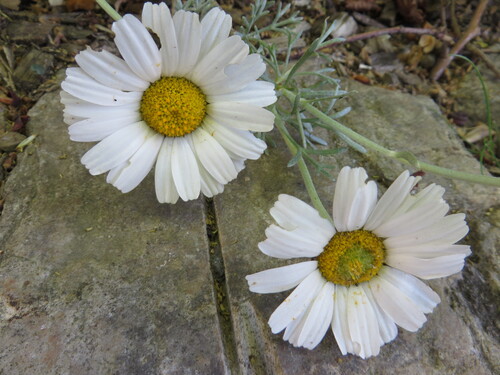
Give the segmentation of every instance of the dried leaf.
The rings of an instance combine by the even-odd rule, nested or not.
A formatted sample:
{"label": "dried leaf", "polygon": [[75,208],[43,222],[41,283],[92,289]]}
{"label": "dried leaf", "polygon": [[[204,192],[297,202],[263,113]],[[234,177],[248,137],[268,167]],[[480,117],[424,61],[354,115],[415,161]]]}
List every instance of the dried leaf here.
{"label": "dried leaf", "polygon": [[370,78],[364,75],[354,75],[352,78],[359,82],[367,85],[371,85],[371,81]]}
{"label": "dried leaf", "polygon": [[418,7],[424,4],[422,0],[396,0],[398,11],[405,20],[412,24],[417,25],[421,25],[425,19],[425,15],[423,11]]}
{"label": "dried leaf", "polygon": [[462,137],[464,141],[470,144],[476,143],[477,142],[485,138],[489,135],[490,130],[486,124],[480,122],[479,124],[472,129],[466,132]]}
{"label": "dried leaf", "polygon": [[423,53],[427,54],[434,50],[434,49],[436,45],[436,39],[434,36],[430,35],[422,35],[420,38],[419,42],[419,46],[422,47]]}
{"label": "dried leaf", "polygon": [[67,9],[71,12],[77,10],[93,10],[95,7],[95,0],[66,0],[66,5]]}

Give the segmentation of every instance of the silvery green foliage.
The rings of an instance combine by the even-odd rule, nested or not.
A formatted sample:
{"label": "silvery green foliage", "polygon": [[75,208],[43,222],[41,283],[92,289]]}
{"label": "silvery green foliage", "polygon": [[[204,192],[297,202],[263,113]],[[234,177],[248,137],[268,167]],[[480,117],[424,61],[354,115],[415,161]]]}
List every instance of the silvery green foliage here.
{"label": "silvery green foliage", "polygon": [[[269,66],[269,74],[263,78],[275,83],[277,92],[283,99],[274,105],[273,111],[277,118],[276,125],[287,142],[291,144],[295,154],[287,165],[292,166],[302,159],[315,166],[317,170],[327,175],[326,166],[318,162],[314,155],[331,155],[344,150],[323,147],[319,150],[317,145],[328,146],[327,142],[315,134],[315,128],[322,127],[334,132],[349,145],[362,152],[366,150],[343,134],[339,133],[329,125],[307,114],[303,107],[304,103],[312,104],[333,119],[337,119],[350,112],[350,107],[338,109],[337,101],[346,95],[346,91],[340,88],[339,80],[332,77],[333,68],[324,68],[316,70],[308,70],[306,62],[312,59],[319,58],[323,59],[322,67],[332,64],[332,58],[320,51],[325,46],[332,43],[332,39],[327,40],[331,34],[338,26],[336,22],[330,25],[325,22],[322,32],[307,48],[295,48],[302,35],[302,31],[295,31],[302,19],[297,12],[290,12],[290,4],[283,6],[280,2],[257,0],[251,6],[251,15],[242,18],[242,25],[238,33],[250,46],[252,52],[260,54]],[[285,50],[279,52],[272,39],[266,39],[265,35],[285,35],[287,41]],[[297,142],[291,135],[294,131],[301,139]],[[297,60],[294,55],[296,50],[300,51],[300,56]],[[284,95],[285,90],[291,95]],[[269,21],[271,15],[275,16]]]}

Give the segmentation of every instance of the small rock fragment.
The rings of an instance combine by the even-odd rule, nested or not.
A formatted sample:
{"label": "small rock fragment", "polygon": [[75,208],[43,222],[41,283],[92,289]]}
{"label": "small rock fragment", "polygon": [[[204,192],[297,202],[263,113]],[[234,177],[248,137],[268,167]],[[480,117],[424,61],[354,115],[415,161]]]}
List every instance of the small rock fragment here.
{"label": "small rock fragment", "polygon": [[0,150],[3,151],[8,152],[15,151],[17,145],[25,139],[26,139],[26,136],[16,132],[6,132],[2,134],[0,134]]}

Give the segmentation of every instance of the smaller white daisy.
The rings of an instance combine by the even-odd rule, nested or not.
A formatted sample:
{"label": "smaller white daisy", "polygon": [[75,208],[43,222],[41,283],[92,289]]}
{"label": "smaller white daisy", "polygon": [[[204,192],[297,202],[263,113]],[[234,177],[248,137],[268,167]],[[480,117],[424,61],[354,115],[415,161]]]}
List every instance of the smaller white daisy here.
{"label": "smaller white daisy", "polygon": [[275,293],[297,287],[272,314],[268,322],[274,334],[285,330],[283,338],[298,347],[313,349],[318,345],[330,326],[343,355],[351,353],[364,358],[377,355],[382,345],[397,337],[397,325],[414,333],[425,323],[426,317],[440,301],[439,296],[420,279],[431,279],[448,276],[460,271],[464,265],[464,258],[470,254],[470,246],[454,244],[468,233],[464,214],[446,215],[450,208],[442,198],[445,189],[433,183],[415,195],[410,194],[419,179],[404,171],[394,182],[377,203],[377,185],[372,181],[367,182],[365,169],[344,167],[338,176],[333,203],[333,225],[309,205],[294,197],[282,194],[270,212],[278,225],[271,225],[266,230],[267,239],[259,244],[259,250],[272,257],[285,259],[300,258],[313,258],[303,262],[260,272],[246,277],[251,291],[258,293]]}
{"label": "smaller white daisy", "polygon": [[[69,127],[70,139],[80,142],[100,141],[80,159],[93,176],[108,172],[107,181],[125,193],[135,188],[155,165],[155,188],[159,202],[175,203],[179,198],[186,201],[198,198],[200,192],[209,197],[222,192],[225,184],[234,179],[243,168],[246,159],[258,159],[266,148],[265,142],[255,137],[252,132],[267,132],[273,129],[274,114],[263,108],[277,101],[272,82],[257,81],[266,68],[259,54],[249,54],[249,48],[238,35],[229,36],[231,29],[231,17],[218,8],[211,9],[200,22],[197,13],[178,11],[172,16],[166,4],[144,3],[142,22],[129,14],[113,24],[116,45],[122,58],[105,51],[96,52],[89,49],[78,54],[75,59],[80,67],[67,69],[67,76],[62,84],[61,101],[65,106],[64,118]],[[159,38],[159,49],[147,28],[151,29]]]}

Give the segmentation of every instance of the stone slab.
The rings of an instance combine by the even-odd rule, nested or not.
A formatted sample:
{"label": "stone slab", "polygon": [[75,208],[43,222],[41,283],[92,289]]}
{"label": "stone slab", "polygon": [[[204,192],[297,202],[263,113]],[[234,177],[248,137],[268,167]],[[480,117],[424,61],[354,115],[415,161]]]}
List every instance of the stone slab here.
{"label": "stone slab", "polygon": [[101,374],[223,374],[229,371],[223,351],[215,301],[206,229],[204,201],[200,200],[172,205],[157,204],[152,175],[133,192],[125,195],[106,183],[104,176],[92,177],[78,160],[91,145],[70,142],[64,122],[58,91],[44,95],[30,112],[29,134],[37,134],[36,141],[20,154],[19,165],[12,173],[5,186],[6,203],[0,222],[0,375]]}
{"label": "stone slab", "polygon": [[[245,374],[352,374],[356,373],[377,374],[491,374],[500,361],[498,337],[494,308],[498,291],[498,255],[495,250],[500,240],[498,189],[427,175],[421,183],[421,187],[435,181],[447,188],[445,196],[454,210],[466,212],[471,230],[465,241],[473,246],[474,255],[469,257],[463,273],[444,279],[428,282],[443,300],[416,334],[400,329],[397,339],[381,348],[380,356],[364,360],[352,355],[342,356],[330,330],[315,351],[295,347],[281,340],[282,334],[273,335],[267,324],[268,318],[290,292],[264,295],[253,294],[248,290],[245,275],[292,262],[267,257],[258,250],[257,244],[265,239],[264,229],[273,222],[269,212],[279,193],[287,193],[309,201],[297,169],[285,167],[290,158],[282,146],[278,149],[271,148],[259,161],[249,162],[237,181],[228,185],[224,194],[216,197],[215,201],[221,246],[225,261],[227,285],[233,321],[234,332],[241,372]],[[422,160],[443,166],[479,173],[479,164],[463,147],[432,100],[350,82],[346,84],[352,92],[348,100],[354,109],[342,122],[386,147],[414,152]],[[336,175],[343,165],[362,166],[377,179],[382,190],[406,167],[371,152],[363,155],[351,150],[335,159],[322,157],[322,161],[333,166],[332,174]],[[334,183],[316,174],[315,179],[321,198],[328,208],[331,204]],[[342,144],[331,138],[333,144]]]}

